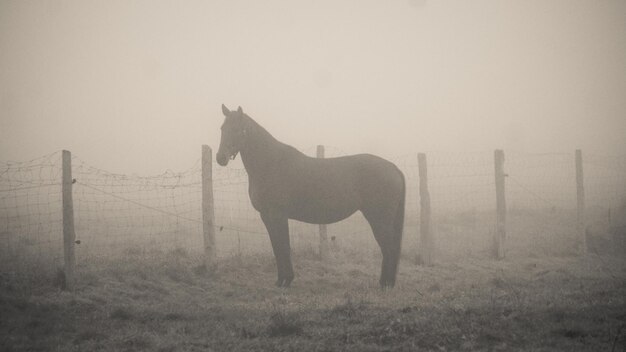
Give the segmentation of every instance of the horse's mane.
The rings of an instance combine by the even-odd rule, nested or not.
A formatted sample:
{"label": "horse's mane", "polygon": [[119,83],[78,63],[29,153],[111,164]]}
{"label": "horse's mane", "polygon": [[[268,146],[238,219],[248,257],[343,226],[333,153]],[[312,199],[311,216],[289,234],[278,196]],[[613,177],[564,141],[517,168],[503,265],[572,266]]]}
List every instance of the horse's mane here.
{"label": "horse's mane", "polygon": [[305,154],[301,152],[297,149],[290,145],[284,143],[275,138],[275,137],[262,126],[251,117],[244,113],[243,118],[245,119],[246,129],[255,135],[265,140],[268,140],[272,142],[281,145],[285,149],[287,149],[298,154],[305,155]]}
{"label": "horse's mane", "polygon": [[259,124],[252,118],[248,115],[244,113],[242,116],[244,120],[245,129],[251,132],[256,135],[260,135],[262,137],[269,138],[273,140],[276,140],[264,127]]}

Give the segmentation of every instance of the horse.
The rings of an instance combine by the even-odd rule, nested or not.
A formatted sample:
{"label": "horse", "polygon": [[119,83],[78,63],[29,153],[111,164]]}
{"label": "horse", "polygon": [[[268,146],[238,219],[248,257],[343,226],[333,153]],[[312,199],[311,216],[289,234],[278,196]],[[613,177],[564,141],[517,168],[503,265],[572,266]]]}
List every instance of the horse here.
{"label": "horse", "polygon": [[221,130],[221,139],[215,161],[221,166],[225,166],[239,154],[248,175],[250,200],[254,209],[258,211],[269,235],[277,267],[277,287],[288,287],[294,278],[291,256],[288,219],[314,224],[331,224],[342,220],[360,210],[368,222],[382,253],[382,263],[379,283],[382,289],[391,288],[395,285],[400,256],[404,219],[406,186],[404,175],[396,165],[380,157],[369,154],[362,154],[329,158],[316,158],[307,156],[293,147],[279,141],[240,108],[232,112],[222,103],[222,111],[225,117]]}

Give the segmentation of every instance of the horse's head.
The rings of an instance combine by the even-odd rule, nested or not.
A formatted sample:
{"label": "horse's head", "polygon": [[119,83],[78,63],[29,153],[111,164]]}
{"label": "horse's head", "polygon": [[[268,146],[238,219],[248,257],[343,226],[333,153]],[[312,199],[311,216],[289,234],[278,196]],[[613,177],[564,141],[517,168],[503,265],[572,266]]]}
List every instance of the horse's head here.
{"label": "horse's head", "polygon": [[225,119],[221,129],[221,139],[219,149],[216,155],[216,160],[219,165],[224,166],[228,164],[229,159],[234,159],[240,151],[243,145],[246,135],[246,122],[242,108],[240,107],[235,111],[230,111],[226,106],[222,104],[222,109]]}

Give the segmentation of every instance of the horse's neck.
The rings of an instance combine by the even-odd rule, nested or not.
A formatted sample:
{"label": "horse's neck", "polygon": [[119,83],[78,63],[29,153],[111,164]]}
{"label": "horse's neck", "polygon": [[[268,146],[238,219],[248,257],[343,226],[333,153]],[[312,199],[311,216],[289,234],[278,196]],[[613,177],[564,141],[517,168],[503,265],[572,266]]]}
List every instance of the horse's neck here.
{"label": "horse's neck", "polygon": [[252,177],[263,174],[268,170],[275,167],[276,156],[280,151],[283,144],[277,140],[268,132],[264,128],[257,124],[254,120],[250,119],[251,123],[249,127],[247,140],[245,145],[240,152],[244,166],[249,176]]}

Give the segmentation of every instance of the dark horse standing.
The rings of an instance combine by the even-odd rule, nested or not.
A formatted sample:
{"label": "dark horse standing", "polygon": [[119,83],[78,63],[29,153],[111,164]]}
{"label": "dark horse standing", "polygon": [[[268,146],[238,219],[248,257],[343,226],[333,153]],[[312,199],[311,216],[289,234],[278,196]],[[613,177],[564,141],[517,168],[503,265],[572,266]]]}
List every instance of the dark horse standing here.
{"label": "dark horse standing", "polygon": [[280,142],[239,108],[234,112],[222,105],[225,120],[221,128],[221,140],[216,159],[219,165],[224,166],[240,152],[249,180],[249,194],[252,205],[259,213],[268,231],[276,260],[278,276],[277,286],[289,286],[294,277],[291,257],[288,218],[312,224],[328,224],[340,221],[360,210],[370,225],[383,256],[380,283],[383,288],[394,287],[400,256],[404,218],[405,186],[404,175],[393,163],[376,156],[364,154],[325,159],[309,157],[292,147]]}

